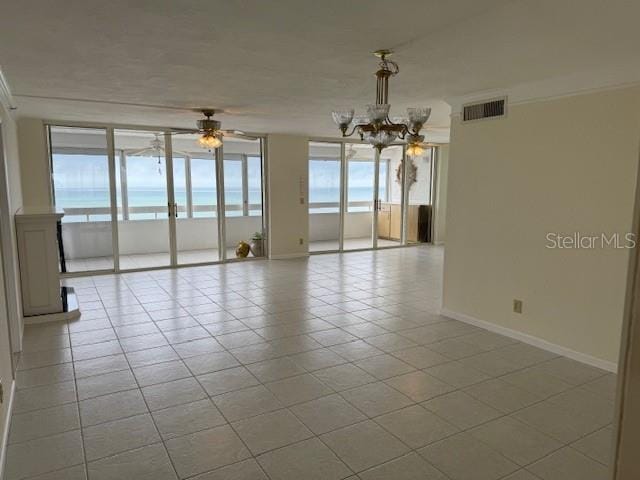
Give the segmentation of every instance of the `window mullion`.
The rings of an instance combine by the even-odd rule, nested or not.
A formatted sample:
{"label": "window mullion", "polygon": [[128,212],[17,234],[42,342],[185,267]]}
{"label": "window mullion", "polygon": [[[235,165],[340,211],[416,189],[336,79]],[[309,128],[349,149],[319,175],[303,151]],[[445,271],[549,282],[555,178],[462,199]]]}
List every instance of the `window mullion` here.
{"label": "window mullion", "polygon": [[122,216],[123,220],[129,220],[128,192],[127,179],[127,168],[126,155],[123,149],[119,151],[120,171],[121,200],[122,206]]}
{"label": "window mullion", "polygon": [[248,184],[248,174],[247,155],[243,154],[241,159],[242,171],[242,190],[243,212],[243,216],[248,216],[249,214]]}
{"label": "window mullion", "polygon": [[186,195],[186,203],[187,201],[186,210],[187,210],[186,214],[187,218],[193,218],[193,193],[192,188],[191,165],[191,157],[187,155],[184,159],[185,161],[185,173]]}

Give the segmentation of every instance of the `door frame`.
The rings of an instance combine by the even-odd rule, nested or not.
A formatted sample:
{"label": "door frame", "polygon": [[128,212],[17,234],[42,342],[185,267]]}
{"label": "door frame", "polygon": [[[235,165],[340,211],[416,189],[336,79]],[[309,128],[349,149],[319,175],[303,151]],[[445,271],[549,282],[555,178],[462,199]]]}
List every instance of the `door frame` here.
{"label": "door frame", "polygon": [[[11,207],[7,166],[7,153],[5,149],[5,129],[0,116],[0,240],[0,260],[2,264],[3,286],[6,305],[4,313],[6,313],[10,345],[13,354],[22,351],[22,343],[23,331],[20,293],[16,280],[19,274],[16,270],[17,261],[13,243],[15,238]],[[17,366],[14,355],[11,355],[12,371],[15,372]],[[4,105],[0,103],[0,109],[4,109]]]}

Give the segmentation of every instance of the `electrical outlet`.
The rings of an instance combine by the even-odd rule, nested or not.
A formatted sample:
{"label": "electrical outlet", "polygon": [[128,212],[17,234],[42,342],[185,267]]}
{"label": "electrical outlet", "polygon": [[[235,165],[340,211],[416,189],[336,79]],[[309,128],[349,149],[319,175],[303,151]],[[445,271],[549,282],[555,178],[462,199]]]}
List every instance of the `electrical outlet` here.
{"label": "electrical outlet", "polygon": [[299,238],[299,244],[302,245],[304,244],[304,240],[303,238]]}
{"label": "electrical outlet", "polygon": [[523,309],[523,301],[518,299],[514,299],[513,302],[513,312],[520,314],[522,313]]}

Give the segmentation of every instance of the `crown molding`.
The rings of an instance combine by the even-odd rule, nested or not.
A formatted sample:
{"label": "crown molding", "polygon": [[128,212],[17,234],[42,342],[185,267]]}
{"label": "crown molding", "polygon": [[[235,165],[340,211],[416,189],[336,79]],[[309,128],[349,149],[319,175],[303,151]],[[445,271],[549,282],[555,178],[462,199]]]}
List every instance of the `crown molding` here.
{"label": "crown molding", "polygon": [[554,100],[560,98],[595,93],[612,90],[634,87],[640,85],[640,65],[623,65],[618,67],[603,68],[588,72],[579,72],[559,77],[526,83],[507,88],[486,90],[474,92],[464,95],[450,97],[445,100],[452,108],[451,117],[460,115],[463,105],[477,101],[482,101],[504,96],[508,98],[508,106]]}
{"label": "crown molding", "polygon": [[2,71],[2,69],[0,66],[0,104],[10,112],[14,111],[17,109],[15,101],[11,93],[7,80]]}

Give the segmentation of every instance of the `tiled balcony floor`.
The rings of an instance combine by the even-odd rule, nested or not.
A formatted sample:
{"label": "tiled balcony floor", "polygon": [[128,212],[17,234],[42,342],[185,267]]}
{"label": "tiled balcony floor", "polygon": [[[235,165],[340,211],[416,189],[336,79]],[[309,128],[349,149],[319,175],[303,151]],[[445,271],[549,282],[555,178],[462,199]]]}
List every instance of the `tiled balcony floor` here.
{"label": "tiled balcony floor", "polygon": [[74,323],[27,327],[17,384],[8,455],[6,479],[89,480],[241,479],[304,480],[360,479],[517,480],[606,480],[615,377],[611,374],[439,315],[442,250],[433,246],[372,252],[320,255],[301,260],[252,262],[72,279],[81,300],[82,318]]}

